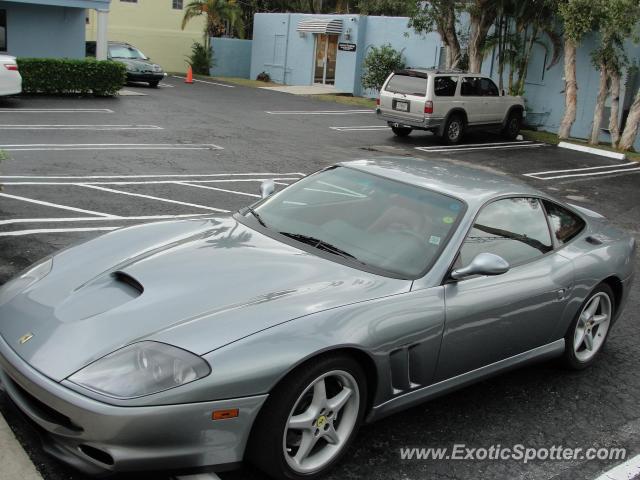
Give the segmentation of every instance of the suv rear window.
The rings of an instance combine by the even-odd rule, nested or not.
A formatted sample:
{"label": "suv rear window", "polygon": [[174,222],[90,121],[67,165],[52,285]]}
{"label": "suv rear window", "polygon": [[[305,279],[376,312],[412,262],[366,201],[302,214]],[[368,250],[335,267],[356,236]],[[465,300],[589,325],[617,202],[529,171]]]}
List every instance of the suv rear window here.
{"label": "suv rear window", "polygon": [[427,78],[420,77],[403,74],[394,74],[386,86],[385,90],[392,93],[396,93],[421,96],[426,96],[427,82]]}

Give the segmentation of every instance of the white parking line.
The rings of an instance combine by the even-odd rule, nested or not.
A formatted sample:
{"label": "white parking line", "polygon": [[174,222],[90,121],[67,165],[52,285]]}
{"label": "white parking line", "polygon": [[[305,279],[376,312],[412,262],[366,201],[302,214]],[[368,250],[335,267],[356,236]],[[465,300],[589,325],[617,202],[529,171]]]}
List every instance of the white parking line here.
{"label": "white parking line", "polygon": [[447,149],[463,149],[471,147],[505,146],[533,144],[533,141],[509,141],[507,142],[479,143],[473,144],[451,145],[440,145],[424,147],[417,147],[421,150],[425,151]]}
{"label": "white parking line", "polygon": [[31,198],[3,193],[0,192],[1,197],[9,198],[22,201],[60,209],[104,217],[113,218],[119,218],[118,216],[74,207],[33,199]]}
{"label": "white parking line", "polygon": [[328,128],[337,131],[376,131],[387,130],[391,128],[386,125],[373,125],[371,126],[333,126]]}
{"label": "white parking line", "polygon": [[86,188],[90,188],[103,191],[125,195],[154,200],[162,202],[182,205],[202,209],[226,213],[229,213],[229,210],[221,209],[203,205],[185,202],[169,199],[154,196],[131,192],[102,187],[100,186],[88,184],[76,184],[79,186]]}
{"label": "white parking line", "polygon": [[631,480],[638,477],[640,474],[640,455],[638,455],[604,473],[595,480]]}
{"label": "white parking line", "polygon": [[224,189],[216,187],[194,184],[195,183],[178,182],[174,182],[174,184],[186,186],[212,190],[242,195],[247,196],[260,198],[260,195],[243,192],[232,190]]}
{"label": "white parking line", "polygon": [[[121,181],[99,182],[87,181],[75,182],[53,181],[40,181],[34,182],[30,181],[4,182],[0,181],[0,185],[9,186],[21,186],[44,185],[112,185],[118,186],[127,185],[135,185],[172,184],[178,182],[175,180],[151,180],[147,181]],[[267,178],[253,179],[238,178],[230,179],[225,179],[204,180],[196,179],[189,179],[189,183],[233,183],[262,182]],[[280,181],[296,181],[300,178],[268,178],[274,180],[275,184],[288,185],[288,183],[283,183]]]}
{"label": "white parking line", "polygon": [[140,130],[163,130],[162,127],[154,125],[4,125],[0,124],[0,130],[81,130],[104,131]]}
{"label": "white parking line", "polygon": [[631,165],[636,165],[639,163],[631,161],[633,162],[623,163],[625,164],[608,165],[591,167],[587,167],[571,169],[556,170],[535,172],[524,174],[526,176],[535,176],[548,174],[559,173],[596,170],[615,168],[628,166]]}
{"label": "white parking line", "polygon": [[595,176],[607,175],[617,173],[622,173],[640,171],[640,167],[635,168],[616,169],[604,171],[584,173],[563,175],[547,177],[541,177],[530,175],[525,175],[533,178],[544,181],[548,180],[570,178],[580,177]]}
{"label": "white parking line", "polygon": [[46,176],[28,175],[0,175],[0,179],[68,179],[70,180],[75,179],[82,180],[105,179],[136,178],[198,178],[221,177],[250,176],[265,176],[270,178],[283,176],[298,175],[303,177],[307,174],[294,172],[284,173],[254,173],[226,173],[204,174],[158,174],[136,175],[100,175],[78,176],[60,176],[50,175]]}
{"label": "white parking line", "polygon": [[0,232],[0,237],[16,236],[20,236],[36,234],[51,233],[85,232],[96,231],[109,231],[121,228],[121,226],[108,226],[103,227],[83,227],[75,228],[53,229],[37,229],[14,231],[4,232]]}
{"label": "white parking line", "polygon": [[90,108],[20,108],[0,108],[0,113],[114,113],[114,111],[110,109]]}
{"label": "white parking line", "polygon": [[0,145],[0,149],[13,152],[20,151],[46,151],[101,150],[223,150],[223,147],[213,144],[15,144],[11,145]]}
{"label": "white parking line", "polygon": [[190,214],[168,215],[133,216],[119,217],[121,216],[105,217],[65,217],[43,218],[24,218],[4,220],[0,220],[0,225],[7,225],[31,223],[70,223],[81,222],[129,221],[152,220],[165,220],[182,219],[195,218],[210,215],[206,213],[200,214]]}
{"label": "white parking line", "polygon": [[361,114],[369,114],[374,113],[374,110],[361,110],[325,110],[309,111],[305,110],[299,111],[265,111],[265,113],[273,115],[338,115]]}
{"label": "white parking line", "polygon": [[[212,85],[224,87],[229,88],[235,88],[235,86],[214,82],[197,79],[194,78],[193,81],[198,83],[202,83]],[[184,76],[173,75],[174,78],[186,79],[185,78]]]}
{"label": "white parking line", "polygon": [[538,148],[547,145],[543,143],[539,143],[537,144],[525,144],[523,145],[519,144],[513,145],[491,146],[483,147],[461,148],[452,149],[444,147],[433,149],[429,147],[416,147],[416,150],[424,151],[430,153],[440,153],[444,152],[455,153],[461,152],[465,153],[474,151],[485,150],[512,149],[510,148]]}

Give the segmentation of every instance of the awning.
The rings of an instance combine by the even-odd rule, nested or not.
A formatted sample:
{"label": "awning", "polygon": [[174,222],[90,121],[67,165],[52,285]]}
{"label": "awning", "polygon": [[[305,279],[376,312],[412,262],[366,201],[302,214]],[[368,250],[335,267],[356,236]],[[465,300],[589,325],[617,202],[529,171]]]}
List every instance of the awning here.
{"label": "awning", "polygon": [[329,34],[336,34],[338,35],[342,33],[342,19],[310,19],[299,22],[297,29],[297,31],[302,32]]}

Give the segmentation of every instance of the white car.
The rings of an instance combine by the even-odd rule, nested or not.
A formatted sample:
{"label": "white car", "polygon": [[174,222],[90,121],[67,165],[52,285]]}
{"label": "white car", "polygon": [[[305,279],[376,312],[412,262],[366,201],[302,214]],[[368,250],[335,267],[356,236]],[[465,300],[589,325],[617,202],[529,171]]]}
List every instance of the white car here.
{"label": "white car", "polygon": [[492,129],[500,130],[507,139],[515,139],[519,132],[521,123],[525,115],[524,101],[522,97],[509,96],[500,91],[491,78],[481,74],[431,69],[404,69],[391,74],[385,82],[381,90],[376,111],[380,119],[385,120],[397,136],[407,136],[415,129],[433,131],[447,143],[456,144],[462,140],[465,131],[473,128]]}
{"label": "white car", "polygon": [[0,96],[20,94],[22,90],[22,78],[19,72],[15,57],[6,55],[0,55]]}

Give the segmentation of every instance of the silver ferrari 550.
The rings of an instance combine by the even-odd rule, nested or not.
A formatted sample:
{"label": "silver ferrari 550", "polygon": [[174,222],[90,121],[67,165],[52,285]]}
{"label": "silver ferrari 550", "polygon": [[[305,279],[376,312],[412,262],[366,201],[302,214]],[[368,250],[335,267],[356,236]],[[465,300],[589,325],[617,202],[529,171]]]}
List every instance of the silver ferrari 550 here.
{"label": "silver ferrari 550", "polygon": [[562,357],[566,365],[577,370],[592,364],[625,305],[633,275],[635,239],[609,225],[600,214],[558,200],[522,184],[475,169],[405,158],[381,158],[340,163],[311,175],[274,194],[273,182],[262,184],[263,199],[230,217],[163,222],[120,229],[47,258],[0,288],[0,378],[8,395],[41,433],[46,451],[88,473],[209,467],[223,470],[246,459],[277,479],[311,479],[320,476],[337,463],[354,440],[359,426],[485,377],[535,360]]}

